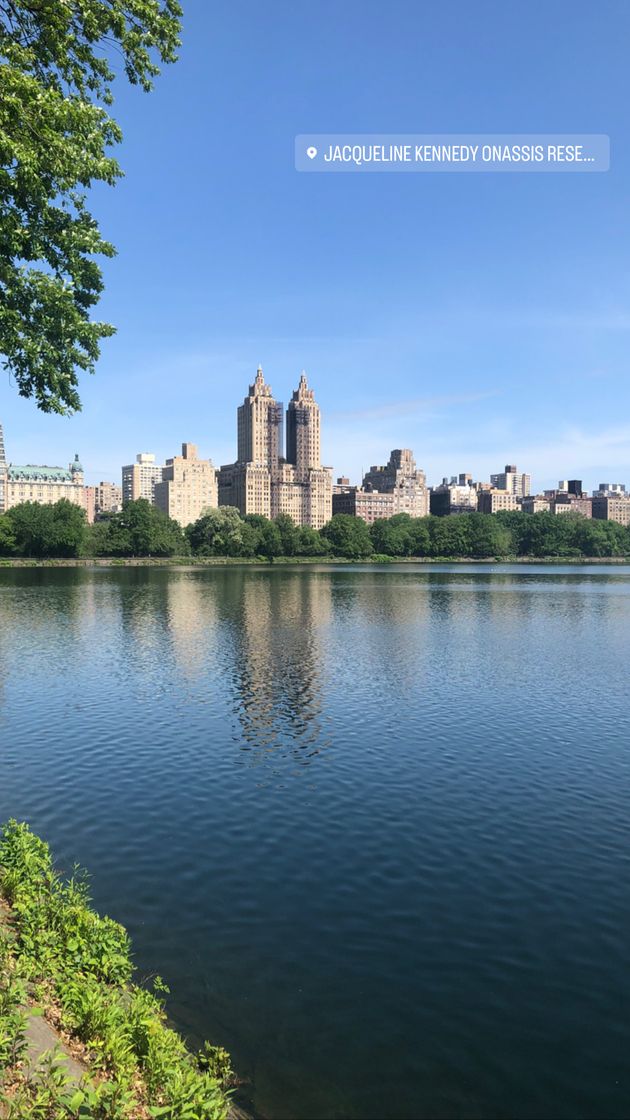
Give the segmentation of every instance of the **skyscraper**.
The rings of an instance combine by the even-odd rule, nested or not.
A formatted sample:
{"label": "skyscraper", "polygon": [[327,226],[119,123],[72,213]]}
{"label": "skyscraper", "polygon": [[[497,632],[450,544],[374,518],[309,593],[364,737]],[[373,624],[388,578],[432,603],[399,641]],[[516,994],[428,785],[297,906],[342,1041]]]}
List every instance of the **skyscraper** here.
{"label": "skyscraper", "polygon": [[320,431],[320,410],[314,398],[314,391],[309,388],[305,372],[302,370],[298,388],[293,394],[288,406],[286,418],[287,444],[286,461],[295,466],[300,480],[311,469],[321,468]]}
{"label": "skyscraper", "polygon": [[265,383],[263,371],[259,365],[254,383],[249,387],[249,394],[237,411],[237,433],[238,437],[237,462],[266,466],[273,469],[282,453],[282,404],[273,398],[271,387]]}
{"label": "skyscraper", "polygon": [[287,460],[280,463],[278,478],[272,482],[271,493],[272,517],[287,513],[298,525],[308,525],[316,529],[321,528],[332,517],[332,471],[321,464],[320,434],[320,410],[303,370],[287,410]]}
{"label": "skyscraper", "polygon": [[275,400],[270,386],[265,383],[263,372],[259,366],[254,382],[238,412],[238,458],[236,463],[222,466],[219,473],[219,504],[235,506],[243,514],[261,514],[272,519],[285,512],[298,524],[321,528],[332,515],[332,478],[330,470],[321,466],[320,439],[320,411],[303,372],[287,411],[287,459],[282,455],[282,432],[283,406]]}
{"label": "skyscraper", "polygon": [[271,478],[278,470],[282,436],[282,407],[273,397],[271,387],[265,383],[263,372],[259,365],[253,385],[249,386],[249,393],[237,410],[237,459],[236,463],[220,466],[218,482],[219,505],[235,506],[243,514],[259,514],[271,518]]}

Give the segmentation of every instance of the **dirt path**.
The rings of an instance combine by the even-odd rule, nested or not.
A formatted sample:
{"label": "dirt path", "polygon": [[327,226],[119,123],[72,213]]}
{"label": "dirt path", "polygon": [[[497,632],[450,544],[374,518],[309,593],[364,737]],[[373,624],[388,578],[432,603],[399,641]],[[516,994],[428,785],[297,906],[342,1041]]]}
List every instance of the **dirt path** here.
{"label": "dirt path", "polygon": [[[86,1067],[71,1054],[67,1046],[53,1026],[45,1019],[40,1008],[29,1002],[24,1008],[27,1014],[26,1033],[26,1052],[24,1060],[29,1079],[37,1079],[45,1054],[54,1051],[59,1062],[64,1065],[70,1079],[69,1086],[78,1084],[88,1071]],[[11,911],[6,902],[0,896],[0,926],[12,937]],[[0,1104],[0,1118],[2,1114],[2,1108]]]}

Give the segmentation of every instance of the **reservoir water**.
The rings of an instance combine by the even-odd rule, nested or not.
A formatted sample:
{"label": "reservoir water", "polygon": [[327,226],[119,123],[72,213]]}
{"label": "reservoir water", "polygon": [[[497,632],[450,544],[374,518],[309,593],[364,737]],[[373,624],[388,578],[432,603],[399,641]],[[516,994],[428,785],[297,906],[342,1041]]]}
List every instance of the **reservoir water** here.
{"label": "reservoir water", "polygon": [[440,566],[404,565],[376,567],[160,569],[0,569],[0,819],[27,819],[69,871],[76,860],[91,870],[94,903],[129,927],[141,975],[160,973],[172,987],[169,1015],[194,1043],[205,1037],[229,1047],[257,1114],[279,1120],[478,1118],[624,1118],[630,1115],[630,736],[629,731],[630,567]]}

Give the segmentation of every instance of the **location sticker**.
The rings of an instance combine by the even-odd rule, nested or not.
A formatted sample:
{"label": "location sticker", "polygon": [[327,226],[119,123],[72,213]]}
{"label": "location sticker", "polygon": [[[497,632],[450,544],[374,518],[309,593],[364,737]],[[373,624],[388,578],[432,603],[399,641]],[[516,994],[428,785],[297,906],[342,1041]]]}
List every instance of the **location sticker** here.
{"label": "location sticker", "polygon": [[604,134],[300,134],[295,137],[295,165],[297,171],[314,173],[333,172],[399,172],[408,173],[471,172],[518,173],[545,172],[549,173],[604,172],[610,168],[610,138]]}

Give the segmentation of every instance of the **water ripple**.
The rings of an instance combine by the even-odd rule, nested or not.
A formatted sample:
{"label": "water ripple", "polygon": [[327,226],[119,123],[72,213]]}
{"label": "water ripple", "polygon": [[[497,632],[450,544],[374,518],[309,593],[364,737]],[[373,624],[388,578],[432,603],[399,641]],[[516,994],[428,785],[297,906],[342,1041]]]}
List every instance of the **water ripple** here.
{"label": "water ripple", "polygon": [[630,640],[630,569],[420,565],[368,569],[0,570],[0,816],[25,817],[50,840],[67,869],[78,859],[91,869],[96,903],[130,926],[141,973],[161,972],[173,987],[171,1015],[193,1040],[207,1035],[231,1047],[261,1113],[279,1118],[626,1118],[629,1108],[630,893],[627,806],[630,772],[626,677]]}

